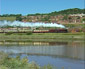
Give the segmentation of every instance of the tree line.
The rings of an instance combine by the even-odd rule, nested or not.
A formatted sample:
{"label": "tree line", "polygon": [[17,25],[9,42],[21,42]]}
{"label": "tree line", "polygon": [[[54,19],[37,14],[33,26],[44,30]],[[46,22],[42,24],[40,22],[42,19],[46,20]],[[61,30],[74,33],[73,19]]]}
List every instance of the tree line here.
{"label": "tree line", "polygon": [[[85,14],[85,9],[73,8],[71,9],[67,9],[59,11],[55,11],[50,13],[41,13],[43,14],[39,13],[31,14],[27,14],[27,16],[31,16],[42,15],[58,15],[63,14],[61,15],[65,14],[69,15],[67,14],[81,14],[81,13]],[[0,15],[0,17],[7,17],[16,16],[14,17],[22,16],[22,14],[2,14],[4,15]]]}
{"label": "tree line", "polygon": [[50,16],[61,15],[59,14],[63,15],[66,14],[64,15],[75,14],[83,14],[81,13],[85,14],[85,9],[73,8],[71,9],[67,9],[59,11],[55,11],[50,13],[40,14],[41,13],[32,14],[28,14],[28,16],[32,16],[41,15],[52,15]]}
{"label": "tree line", "polygon": [[[71,8],[73,9],[67,9],[59,11],[55,11],[50,13],[41,13],[43,14],[39,13],[32,14],[28,14],[25,16],[38,16],[39,15],[40,16],[47,15],[47,17],[43,19],[40,20],[47,21],[48,20],[50,16],[65,15],[65,19],[67,19],[66,15],[73,14],[83,14],[81,13],[85,14],[85,9],[75,8]],[[21,18],[22,14],[2,14],[4,15],[0,15],[0,17],[16,17],[16,20],[22,21],[22,16]]]}

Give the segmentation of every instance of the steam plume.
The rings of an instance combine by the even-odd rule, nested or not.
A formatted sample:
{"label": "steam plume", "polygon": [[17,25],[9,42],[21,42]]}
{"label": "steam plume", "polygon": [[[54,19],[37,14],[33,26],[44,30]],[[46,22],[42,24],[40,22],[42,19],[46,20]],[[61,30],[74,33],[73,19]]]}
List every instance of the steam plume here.
{"label": "steam plume", "polygon": [[46,23],[38,22],[34,23],[30,22],[26,22],[14,21],[13,22],[9,21],[0,21],[0,27],[10,26],[17,27],[17,26],[24,27],[56,27],[65,28],[65,26],[60,24],[52,23]]}

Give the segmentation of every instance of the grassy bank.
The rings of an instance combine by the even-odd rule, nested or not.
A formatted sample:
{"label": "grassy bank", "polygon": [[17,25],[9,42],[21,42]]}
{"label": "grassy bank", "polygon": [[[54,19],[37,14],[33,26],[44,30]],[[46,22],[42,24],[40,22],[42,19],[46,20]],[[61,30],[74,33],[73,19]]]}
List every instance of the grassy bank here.
{"label": "grassy bank", "polygon": [[77,40],[84,41],[84,33],[34,33],[30,34],[24,33],[14,33],[8,34],[0,33],[0,41],[49,41],[47,42],[54,41],[68,41]]}
{"label": "grassy bank", "polygon": [[51,65],[47,65],[42,67],[38,65],[34,62],[30,62],[30,64],[27,58],[19,59],[21,58],[17,56],[16,58],[9,58],[7,54],[0,52],[0,69],[54,69]]}
{"label": "grassy bank", "polygon": [[68,28],[85,28],[85,23],[63,23],[64,26]]}
{"label": "grassy bank", "polygon": [[0,17],[0,20],[3,20],[14,21],[16,20],[16,17]]}

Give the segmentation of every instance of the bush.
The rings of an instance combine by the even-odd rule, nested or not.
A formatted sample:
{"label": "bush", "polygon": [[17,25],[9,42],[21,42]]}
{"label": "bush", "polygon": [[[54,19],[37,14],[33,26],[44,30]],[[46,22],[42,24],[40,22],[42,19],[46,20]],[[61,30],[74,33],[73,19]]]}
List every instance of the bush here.
{"label": "bush", "polygon": [[0,69],[8,69],[10,68],[3,66],[5,65],[0,65]]}
{"label": "bush", "polygon": [[12,32],[9,32],[5,33],[5,35],[10,35],[14,33]]}
{"label": "bush", "polygon": [[32,32],[28,32],[25,34],[29,35],[32,35]]}
{"label": "bush", "polygon": [[38,65],[33,63],[28,63],[28,59],[26,58],[21,59],[18,57],[14,58],[9,58],[5,59],[3,64],[1,64],[5,67],[3,68],[7,67],[9,69],[39,69]]}
{"label": "bush", "polygon": [[[1,57],[0,59],[1,61],[0,61],[0,69],[54,69],[53,66],[50,65],[46,65],[46,66],[41,67],[34,62],[29,63],[28,60],[26,56],[25,58],[21,59],[18,55],[16,58],[10,58],[5,53],[0,53],[0,57]],[[3,59],[2,61],[1,58]],[[2,57],[2,56],[4,56]],[[4,58],[3,58],[4,57]]]}
{"label": "bush", "polygon": [[52,67],[49,63],[48,65],[42,67],[42,69],[53,69],[53,65]]}
{"label": "bush", "polygon": [[8,57],[8,55],[2,52],[0,52],[0,64],[2,64],[4,60]]}

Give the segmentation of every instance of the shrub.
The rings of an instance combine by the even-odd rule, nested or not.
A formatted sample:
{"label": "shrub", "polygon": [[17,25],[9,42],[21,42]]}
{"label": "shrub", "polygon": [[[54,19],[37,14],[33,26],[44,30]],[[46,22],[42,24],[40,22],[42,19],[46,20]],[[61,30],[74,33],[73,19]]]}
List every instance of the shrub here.
{"label": "shrub", "polygon": [[29,35],[32,35],[32,32],[28,32],[25,34]]}
{"label": "shrub", "polygon": [[53,69],[53,65],[52,67],[49,63],[48,65],[42,67],[42,69]]}
{"label": "shrub", "polygon": [[4,61],[8,56],[8,55],[2,52],[0,52],[0,63],[1,65]]}
{"label": "shrub", "polygon": [[[0,53],[0,58],[1,56],[0,61],[1,59],[0,64],[0,69],[55,69],[50,65],[48,65],[41,67],[34,62],[29,63],[27,57],[26,57],[22,59],[18,56],[15,58],[10,58],[4,53]],[[1,60],[2,57],[3,60]]]}
{"label": "shrub", "polygon": [[5,33],[5,35],[10,35],[14,33],[12,32],[9,32]]}

